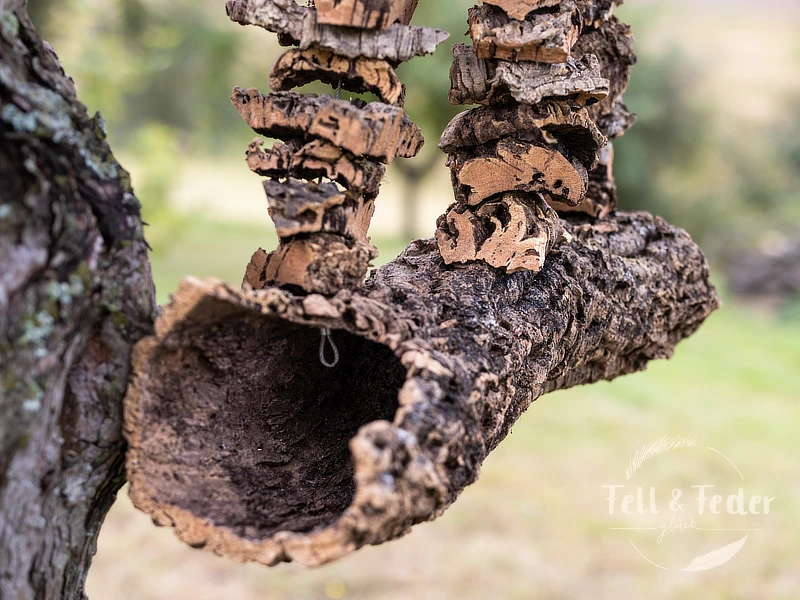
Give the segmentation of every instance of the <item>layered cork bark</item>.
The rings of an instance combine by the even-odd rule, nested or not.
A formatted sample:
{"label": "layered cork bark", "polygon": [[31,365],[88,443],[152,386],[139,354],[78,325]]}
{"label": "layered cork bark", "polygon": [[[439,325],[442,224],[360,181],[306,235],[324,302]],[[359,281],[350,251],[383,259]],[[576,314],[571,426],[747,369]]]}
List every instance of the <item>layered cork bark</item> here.
{"label": "layered cork bark", "polygon": [[[414,158],[425,144],[422,133],[402,109],[406,90],[394,70],[398,63],[431,51],[448,36],[444,31],[408,26],[419,0],[322,1],[302,7],[288,0],[228,0],[228,16],[242,24],[254,24],[278,34],[281,44],[300,46],[279,56],[269,75],[273,92],[265,95],[254,89],[234,88],[231,101],[244,120],[256,133],[282,140],[265,149],[263,141],[256,138],[248,147],[247,162],[253,172],[269,178],[263,185],[280,242],[278,249],[267,255],[255,254],[248,270],[248,283],[259,289],[269,285],[332,296],[342,289],[359,289],[378,250],[370,242],[368,230],[387,164],[398,158]],[[315,81],[330,84],[336,92],[320,95],[297,93],[291,89]],[[377,102],[341,98],[342,91],[375,93]]]}
{"label": "layered cork bark", "polygon": [[[377,271],[359,291],[344,290],[331,297],[298,295],[276,288],[244,292],[214,281],[186,280],[157,325],[157,334],[136,346],[136,378],[127,401],[128,470],[134,503],[189,544],[240,560],[271,565],[285,560],[320,566],[366,545],[383,543],[406,534],[414,524],[438,517],[479,474],[480,465],[534,400],[546,392],[615,377],[643,369],[650,360],[670,357],[679,341],[693,333],[718,303],[703,255],[687,234],[646,213],[618,214],[600,223],[578,215],[564,222],[572,241],[553,250],[539,274],[524,270],[510,275],[482,263],[447,267],[432,240],[415,242],[396,260]],[[322,331],[329,329],[339,354],[339,364],[329,369],[320,359],[333,352]]]}
{"label": "layered cork bark", "polygon": [[[483,104],[456,116],[446,128],[439,146],[448,156],[456,201],[438,221],[436,236],[442,256],[448,264],[478,261],[511,272],[521,269],[540,270],[550,252],[569,237],[561,235],[558,214],[581,213],[603,219],[616,208],[618,200],[613,175],[613,152],[609,140],[621,136],[635,121],[622,100],[634,61],[630,28],[613,18],[613,10],[622,0],[495,0],[469,10],[468,22],[472,45],[454,45],[449,99],[452,104]],[[545,202],[554,210],[543,208]]]}

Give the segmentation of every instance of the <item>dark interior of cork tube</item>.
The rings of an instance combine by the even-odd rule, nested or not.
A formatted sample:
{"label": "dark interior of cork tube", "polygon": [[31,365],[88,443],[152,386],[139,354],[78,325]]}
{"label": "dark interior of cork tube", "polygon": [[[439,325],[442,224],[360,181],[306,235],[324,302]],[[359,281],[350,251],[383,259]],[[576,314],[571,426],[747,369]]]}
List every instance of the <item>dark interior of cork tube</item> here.
{"label": "dark interior of cork tube", "polygon": [[[143,470],[158,498],[251,540],[263,539],[281,531],[306,532],[333,523],[351,503],[355,491],[353,462],[348,443],[362,425],[378,420],[392,420],[398,407],[398,393],[406,374],[395,354],[384,346],[337,329],[331,336],[339,351],[339,363],[331,369],[320,363],[320,329],[272,318],[239,315],[182,335],[177,349],[162,349],[152,362],[156,372],[151,375],[152,391],[146,408],[148,423],[142,444]],[[166,441],[157,439],[165,423],[168,427]],[[326,347],[327,360],[333,360],[332,347]],[[153,468],[145,466],[149,456]]]}

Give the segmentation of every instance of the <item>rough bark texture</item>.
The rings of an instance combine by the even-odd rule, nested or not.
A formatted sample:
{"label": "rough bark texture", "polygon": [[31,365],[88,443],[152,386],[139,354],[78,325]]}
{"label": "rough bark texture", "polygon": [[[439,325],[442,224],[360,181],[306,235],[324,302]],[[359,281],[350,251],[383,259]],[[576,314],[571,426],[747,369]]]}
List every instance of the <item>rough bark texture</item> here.
{"label": "rough bark texture", "polygon": [[421,131],[400,108],[377,102],[367,103],[357,100],[351,101],[337,100],[329,96],[319,96],[294,92],[281,92],[265,95],[254,89],[235,88],[232,97],[232,102],[248,125],[259,134],[286,140],[293,139],[305,140],[315,138],[324,140],[357,156],[368,157],[384,162],[391,162],[396,156],[411,158],[419,152],[424,142]]}
{"label": "rough bark texture", "polygon": [[452,104],[480,104],[508,102],[512,101],[524,104],[535,105],[546,99],[567,98],[574,104],[580,106],[591,106],[606,98],[609,92],[609,81],[602,76],[597,58],[589,53],[577,61],[570,57],[563,63],[512,62],[479,59],[470,46],[453,45],[454,61],[451,69],[449,99]]}
{"label": "rough bark texture", "polygon": [[584,23],[584,27],[600,27],[603,22],[611,18],[616,7],[623,4],[625,0],[577,0],[578,8]]}
{"label": "rough bark texture", "polygon": [[53,51],[33,29],[22,2],[0,2],[0,277],[0,599],[83,598],[83,586],[103,518],[124,480],[121,406],[130,370],[130,355],[133,343],[152,330],[154,296],[137,200],[132,191],[127,173],[116,162],[105,141],[104,125],[101,116],[90,117],[76,98],[73,84],[64,74]]}
{"label": "rough bark texture", "polygon": [[493,196],[509,191],[518,191],[546,193],[564,203],[575,207],[584,199],[588,182],[588,173],[585,166],[577,161],[570,162],[560,151],[548,147],[511,138],[505,138],[495,143],[490,143],[478,148],[455,152],[448,157],[448,164],[451,170],[456,201],[462,204],[474,206]]}
{"label": "rough bark texture", "polygon": [[[677,342],[694,332],[718,303],[702,253],[685,233],[646,213],[619,214],[595,224],[578,215],[566,224],[573,241],[554,250],[541,271],[509,274],[481,263],[446,267],[433,241],[416,241],[396,260],[378,271],[359,292],[341,291],[332,297],[297,295],[274,288],[244,293],[219,283],[186,280],[157,325],[157,333],[135,347],[136,379],[126,402],[126,430],[129,442],[128,467],[133,503],[192,545],[237,559],[269,564],[294,560],[312,566],[334,560],[367,544],[378,544],[404,535],[414,524],[438,517],[478,475],[481,464],[527,407],[543,393],[642,370],[651,359],[670,357]],[[320,364],[320,328],[330,328],[341,358],[333,369]]]}
{"label": "rough bark texture", "polygon": [[255,289],[271,286],[282,286],[290,289],[332,296],[342,289],[357,289],[363,282],[371,262],[378,256],[377,249],[366,241],[352,239],[338,234],[321,233],[297,236],[284,240],[276,251],[268,254],[261,250],[255,253],[246,272],[244,283]]}
{"label": "rough bark texture", "polygon": [[395,23],[409,24],[420,0],[316,0],[315,5],[319,23],[367,29],[386,29]]}
{"label": "rough bark texture", "polygon": [[560,4],[555,12],[548,11],[533,14],[530,18],[523,21],[512,19],[501,9],[490,5],[476,6],[469,10],[469,29],[476,55],[480,58],[492,58],[510,61],[532,61],[552,63],[561,63],[567,60],[580,32],[580,28],[574,3],[567,0]]}
{"label": "rough bark texture", "polygon": [[598,165],[589,173],[589,180],[585,198],[578,206],[571,206],[561,202],[555,197],[549,195],[546,199],[551,206],[561,212],[580,212],[601,219],[605,218],[616,208],[618,200],[617,191],[612,169],[614,156],[613,147],[610,143],[600,150]]}
{"label": "rough bark texture", "polygon": [[543,267],[547,254],[560,243],[569,243],[570,237],[565,232],[557,214],[539,194],[527,194],[523,192],[505,192],[496,199],[486,201],[476,207],[454,204],[446,215],[441,216],[437,224],[436,239],[443,258],[447,264],[472,262],[478,260],[512,274],[522,270],[537,272]]}
{"label": "rough bark texture", "polygon": [[402,107],[405,97],[405,88],[388,62],[382,60],[359,57],[351,59],[339,56],[326,49],[289,50],[278,58],[270,74],[270,85],[273,91],[287,91],[318,80],[335,87],[341,83],[342,89],[356,93],[370,92],[376,95],[384,103]]}
{"label": "rough bark texture", "polygon": [[439,148],[449,154],[459,149],[479,146],[507,136],[524,136],[531,131],[540,130],[546,135],[554,139],[563,149],[565,155],[578,157],[586,163],[588,169],[596,159],[599,149],[605,146],[607,140],[589,117],[585,108],[571,106],[568,102],[548,101],[536,105],[514,104],[482,106],[459,113],[446,127],[441,137]]}
{"label": "rough bark texture", "polygon": [[[597,27],[611,16],[615,7],[623,4],[623,0],[577,0],[575,4],[585,26],[590,27]],[[499,7],[511,18],[522,21],[532,11],[555,7],[562,4],[562,0],[483,0],[483,4],[489,4]]]}
{"label": "rough bark texture", "polygon": [[[631,29],[613,18],[614,0],[563,0],[551,6],[532,0],[502,0],[470,9],[469,19],[474,46],[454,45],[449,98],[453,104],[485,104],[481,108],[456,116],[446,128],[439,145],[448,155],[457,205],[438,221],[437,239],[445,262],[482,261],[503,268],[541,268],[541,260],[517,260],[529,256],[532,242],[525,232],[548,231],[550,220],[539,213],[503,201],[500,196],[510,191],[541,194],[528,208],[541,201],[562,213],[581,213],[603,219],[617,207],[617,196],[612,171],[613,153],[607,140],[623,134],[635,121],[622,100],[635,59]],[[528,48],[558,49],[559,58],[523,60],[519,54]],[[540,243],[533,253],[546,254],[553,246]],[[502,241],[507,247],[494,247]],[[503,215],[499,220],[489,215]]]}
{"label": "rough bark texture", "polygon": [[367,159],[353,157],[343,150],[327,142],[317,140],[304,144],[289,140],[289,144],[275,143],[271,149],[264,149],[262,140],[256,139],[249,146],[247,152],[247,164],[253,172],[263,176],[281,179],[292,177],[309,181],[323,177],[338,183],[350,191],[358,194],[368,200],[374,199],[378,194],[386,169],[384,165]]}
{"label": "rough bark texture", "polygon": [[309,183],[294,179],[290,179],[285,182],[270,180],[265,181],[264,185],[269,205],[269,211],[279,237],[286,238],[308,233],[333,233],[355,240],[366,240],[368,229],[374,210],[374,203],[370,201],[365,203],[361,197],[346,191],[342,191],[333,183],[318,184],[314,182]]}
{"label": "rough bark texture", "polygon": [[622,96],[629,83],[631,67],[637,62],[633,49],[633,36],[630,26],[619,22],[614,16],[606,21],[602,21],[597,29],[587,29],[575,45],[573,52],[577,55],[591,54],[597,57],[601,72],[610,82],[609,92],[606,98],[597,104],[589,108],[590,115],[604,134],[611,139],[617,138],[635,124],[635,116],[630,113],[624,103]]}
{"label": "rough bark texture", "polygon": [[313,7],[300,6],[293,0],[228,0],[226,6],[228,17],[242,25],[255,25],[278,34],[281,45],[296,45],[302,50],[313,48],[328,50],[348,58],[362,57],[386,60],[396,66],[413,58],[434,52],[437,46],[448,38],[448,33],[441,30],[424,27],[414,27],[396,23],[382,31],[375,31],[318,24],[316,11]]}
{"label": "rough bark texture", "polygon": [[548,8],[558,6],[562,0],[484,0],[483,4],[490,4],[501,8],[510,17],[517,20],[524,20],[527,15],[532,11],[544,8]]}

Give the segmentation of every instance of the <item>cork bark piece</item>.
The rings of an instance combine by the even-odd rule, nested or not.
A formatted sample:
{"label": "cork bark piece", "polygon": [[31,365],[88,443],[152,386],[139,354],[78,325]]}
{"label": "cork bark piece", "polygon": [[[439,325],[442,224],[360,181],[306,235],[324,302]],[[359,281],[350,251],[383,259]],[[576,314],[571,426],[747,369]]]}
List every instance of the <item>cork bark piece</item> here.
{"label": "cork bark piece", "polygon": [[[612,16],[615,8],[623,3],[623,0],[577,0],[576,4],[585,27],[598,27]],[[558,6],[563,0],[483,0],[483,4],[489,4],[500,7],[510,18],[523,21],[530,12]]]}
{"label": "cork bark piece", "polygon": [[270,85],[273,91],[288,91],[315,81],[320,81],[335,87],[340,83],[343,89],[355,93],[369,92],[375,94],[384,103],[402,107],[405,97],[405,88],[389,63],[383,60],[360,57],[348,58],[337,55],[330,51],[315,48],[304,50],[290,50],[281,55],[273,65],[270,75]]}
{"label": "cork bark piece", "polygon": [[577,3],[585,26],[590,27],[597,28],[601,27],[604,22],[612,18],[614,10],[619,6],[623,4],[625,0],[578,0]]}
{"label": "cork bark piece", "polygon": [[275,224],[278,236],[283,239],[307,233],[332,233],[354,240],[365,240],[374,210],[374,203],[348,191],[341,190],[333,183],[304,182],[296,179],[289,179],[283,182],[273,179],[263,182],[269,205],[269,213]]}
{"label": "cork bark piece", "polygon": [[276,141],[271,149],[264,148],[263,140],[257,138],[249,146],[247,152],[247,163],[252,171],[263,176],[282,179],[293,177],[298,179],[311,180],[323,177],[338,183],[348,190],[368,200],[374,200],[377,196],[387,168],[382,164],[368,159],[356,158],[328,142],[315,140],[304,144],[295,140],[285,144]]}
{"label": "cork bark piece", "polygon": [[[383,267],[358,290],[341,290],[330,298],[272,287],[244,292],[214,281],[185,280],[156,324],[156,332],[135,346],[133,379],[125,401],[126,466],[133,503],[190,545],[238,560],[274,564],[288,560],[317,566],[340,558],[366,545],[380,544],[405,535],[413,525],[439,517],[479,475],[481,463],[506,436],[522,413],[542,394],[642,370],[651,360],[670,357],[677,343],[694,332],[719,303],[703,255],[687,234],[646,213],[618,214],[591,225],[582,217],[568,217],[564,226],[574,239],[551,251],[541,271],[508,273],[485,264],[445,265],[434,241],[416,240],[398,259]],[[333,368],[320,361],[321,328],[329,328],[340,358]],[[325,347],[329,364],[333,356],[329,342]]]}
{"label": "cork bark piece", "polygon": [[587,170],[577,161],[571,162],[557,150],[536,144],[505,137],[496,143],[488,144],[478,149],[478,153],[471,151],[461,151],[450,155],[448,161],[451,171],[456,201],[462,204],[474,206],[493,196],[508,191],[518,191],[546,193],[566,204],[574,206],[579,204],[585,196],[588,179]]}
{"label": "cork bark piece", "polygon": [[573,103],[580,106],[591,106],[606,98],[609,92],[609,80],[602,75],[599,61],[594,55],[588,54],[577,60],[569,56],[564,62],[555,64],[530,62],[515,63],[499,60],[485,60],[478,58],[469,46],[454,44],[449,99],[452,104],[484,104],[511,101],[526,104],[537,104],[548,98],[568,98]]}
{"label": "cork bark piece", "polygon": [[259,134],[286,140],[291,139],[307,140],[315,138],[329,142],[359,157],[368,157],[381,162],[390,162],[397,156],[408,158],[415,156],[423,146],[424,139],[420,130],[400,108],[377,102],[367,103],[356,101],[337,100],[331,97],[291,92],[281,92],[265,95],[252,88],[246,89],[236,87],[232,95],[232,102],[246,123]]}
{"label": "cork bark piece", "polygon": [[396,23],[409,24],[420,0],[316,0],[317,21],[321,24],[368,29],[386,29]]}
{"label": "cork bark piece", "polygon": [[463,44],[453,44],[452,49],[453,59],[450,71],[450,89],[448,95],[449,102],[454,105],[460,105],[486,103],[491,91],[491,84],[494,74],[494,63],[478,58],[475,53],[473,47]]}
{"label": "cork bark piece", "polygon": [[555,12],[534,13],[523,22],[511,18],[500,8],[489,5],[477,6],[470,9],[468,19],[469,31],[477,57],[485,59],[492,58],[507,61],[532,61],[552,63],[563,63],[570,57],[571,51],[581,31],[580,20],[575,5],[567,0],[559,5],[560,9]]}
{"label": "cork bark piece", "polygon": [[483,0],[483,3],[492,5],[502,9],[510,18],[522,21],[531,11],[558,6],[562,0]]}
{"label": "cork bark piece", "polygon": [[589,179],[586,196],[582,202],[576,206],[570,206],[556,201],[551,197],[546,198],[550,205],[560,213],[580,212],[602,220],[616,209],[618,201],[617,190],[613,174],[613,164],[614,156],[613,147],[610,143],[599,152],[599,161],[595,168],[589,172]]}
{"label": "cork bark piece", "polygon": [[316,9],[300,5],[294,0],[226,0],[226,10],[230,19],[242,25],[254,25],[278,34],[279,42],[285,46],[296,46],[303,50],[314,48],[323,49],[348,58],[362,57],[385,60],[396,66],[415,57],[433,53],[437,47],[450,36],[447,32],[434,28],[409,26],[397,23],[382,31],[346,28],[318,23]]}
{"label": "cork bark piece", "polygon": [[442,257],[446,264],[467,263],[479,260],[510,273],[521,271],[539,272],[543,268],[547,256],[556,245],[568,242],[570,238],[566,233],[556,212],[537,194],[527,194],[519,192],[507,192],[495,200],[490,200],[476,207],[454,205],[447,214],[439,218],[436,238]]}
{"label": "cork bark piece", "polygon": [[301,290],[305,293],[333,296],[341,290],[351,290],[359,288],[363,283],[371,263],[378,255],[376,248],[364,240],[352,240],[337,234],[320,233],[306,236],[299,236],[283,241],[275,252],[270,253],[264,262],[264,272],[254,276],[252,269],[245,270],[252,278],[251,285],[256,281],[263,281],[265,286],[278,286]]}
{"label": "cork bark piece", "polygon": [[441,137],[439,148],[449,154],[463,148],[474,148],[507,136],[522,137],[532,130],[541,130],[547,138],[551,138],[561,152],[569,158],[578,158],[587,169],[592,169],[598,157],[598,152],[608,141],[589,117],[586,109],[572,106],[563,101],[546,101],[537,105],[507,104],[482,106],[458,113],[446,127]]}

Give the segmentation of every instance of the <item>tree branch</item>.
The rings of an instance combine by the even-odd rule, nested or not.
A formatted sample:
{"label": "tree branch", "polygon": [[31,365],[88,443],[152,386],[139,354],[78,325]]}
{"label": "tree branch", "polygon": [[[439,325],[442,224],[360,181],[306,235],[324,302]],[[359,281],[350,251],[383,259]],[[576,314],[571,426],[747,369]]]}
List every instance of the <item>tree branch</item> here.
{"label": "tree branch", "polygon": [[[567,218],[573,242],[553,250],[541,272],[505,273],[481,263],[446,267],[433,241],[414,242],[399,258],[377,271],[360,292],[341,291],[333,297],[297,296],[276,288],[244,293],[217,282],[185,281],[157,325],[157,334],[136,346],[136,380],[126,401],[126,432],[129,440],[128,469],[133,501],[159,524],[173,526],[182,540],[232,558],[272,564],[294,560],[310,566],[332,561],[367,544],[379,544],[404,535],[413,524],[437,518],[478,475],[480,465],[524,411],[540,394],[642,370],[651,359],[670,357],[677,342],[694,332],[719,303],[703,255],[687,234],[646,213],[618,214],[598,223],[579,215]],[[331,329],[341,359],[333,369],[320,363],[320,327]],[[323,350],[333,355],[323,335]]]}

